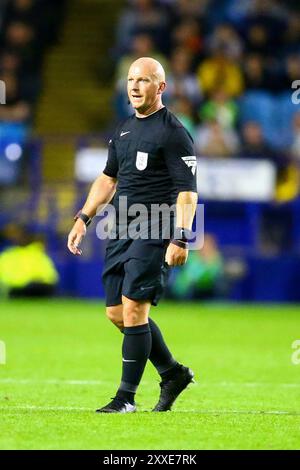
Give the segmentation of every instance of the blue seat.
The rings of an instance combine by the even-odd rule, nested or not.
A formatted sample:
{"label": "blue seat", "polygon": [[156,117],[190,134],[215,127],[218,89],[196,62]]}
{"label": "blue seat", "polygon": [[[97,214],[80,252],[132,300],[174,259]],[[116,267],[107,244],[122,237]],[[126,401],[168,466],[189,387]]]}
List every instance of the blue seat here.
{"label": "blue seat", "polygon": [[253,121],[257,122],[261,125],[265,137],[267,141],[271,146],[279,149],[283,149],[291,142],[292,134],[292,123],[294,114],[300,111],[300,105],[297,105],[292,102],[292,89],[291,92],[286,92],[279,95],[273,95],[269,93],[261,91],[251,91],[246,93],[240,100],[240,115],[242,124],[248,121]]}
{"label": "blue seat", "polygon": [[7,145],[10,143],[22,143],[26,140],[28,133],[28,126],[23,123],[14,123],[1,121],[0,124],[0,145]]}
{"label": "blue seat", "polygon": [[241,123],[243,124],[248,121],[254,121],[260,124],[263,130],[265,137],[268,141],[272,140],[272,136],[274,131],[273,118],[274,106],[274,102],[273,98],[271,94],[263,91],[248,91],[240,100],[240,115]]}
{"label": "blue seat", "polygon": [[296,104],[292,102],[292,90],[287,92],[283,93],[277,98],[276,108],[273,113],[276,114],[276,120],[278,123],[277,134],[280,141],[281,147],[289,146],[292,140],[293,130],[293,120],[295,113],[300,112],[300,104]]}

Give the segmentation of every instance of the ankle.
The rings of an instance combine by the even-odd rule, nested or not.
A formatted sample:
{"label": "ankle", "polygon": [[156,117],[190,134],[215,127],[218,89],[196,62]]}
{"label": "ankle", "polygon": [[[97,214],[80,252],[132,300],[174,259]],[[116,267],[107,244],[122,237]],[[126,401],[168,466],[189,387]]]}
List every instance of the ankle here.
{"label": "ankle", "polygon": [[172,367],[161,373],[160,374],[161,378],[164,380],[166,380],[174,376],[181,368],[181,363],[180,365],[177,361]]}
{"label": "ankle", "polygon": [[134,405],[135,403],[134,399],[135,395],[135,393],[121,390],[118,390],[116,396],[118,398],[130,403],[130,404]]}

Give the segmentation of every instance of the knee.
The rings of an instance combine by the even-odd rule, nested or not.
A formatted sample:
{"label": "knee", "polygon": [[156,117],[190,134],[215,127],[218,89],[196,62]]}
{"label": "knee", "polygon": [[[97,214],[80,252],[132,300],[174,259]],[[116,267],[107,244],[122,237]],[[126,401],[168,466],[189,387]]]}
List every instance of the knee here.
{"label": "knee", "polygon": [[124,326],[123,321],[123,314],[121,309],[113,306],[114,307],[107,307],[106,310],[106,315],[108,319],[120,329],[123,329]]}
{"label": "knee", "polygon": [[139,313],[139,312],[132,310],[126,310],[128,311],[124,311],[124,323],[129,326],[133,326],[137,325],[141,323],[141,319]]}
{"label": "knee", "polygon": [[148,321],[148,313],[150,308],[150,304],[148,301],[144,302],[134,301],[127,299],[123,297],[123,317],[125,326],[135,326],[147,323]]}

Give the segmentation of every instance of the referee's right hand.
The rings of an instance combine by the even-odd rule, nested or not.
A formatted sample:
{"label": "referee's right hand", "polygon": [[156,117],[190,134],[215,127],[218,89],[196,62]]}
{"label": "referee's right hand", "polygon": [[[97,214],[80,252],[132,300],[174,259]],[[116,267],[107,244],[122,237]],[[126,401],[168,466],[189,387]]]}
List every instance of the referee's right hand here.
{"label": "referee's right hand", "polygon": [[81,256],[82,251],[79,247],[83,239],[86,234],[86,226],[84,222],[80,219],[77,219],[68,237],[68,248],[72,254]]}

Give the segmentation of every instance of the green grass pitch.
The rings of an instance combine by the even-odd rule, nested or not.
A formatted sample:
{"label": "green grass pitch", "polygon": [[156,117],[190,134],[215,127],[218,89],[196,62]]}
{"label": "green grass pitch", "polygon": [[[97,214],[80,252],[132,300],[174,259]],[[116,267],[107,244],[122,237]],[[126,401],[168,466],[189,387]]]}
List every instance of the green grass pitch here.
{"label": "green grass pitch", "polygon": [[103,303],[66,300],[43,301],[5,301],[0,303],[0,339],[6,343],[6,364],[0,366],[0,449],[193,449],[300,449],[300,366],[292,363],[292,343],[300,337],[300,309],[296,306],[163,303],[152,311],[177,359],[193,368],[197,383],[190,386],[179,398],[171,413],[149,413],[158,398],[159,378],[152,365],[148,364],[137,395],[138,413],[125,415],[100,415],[93,412],[112,398],[120,379],[122,335],[105,319]]}

